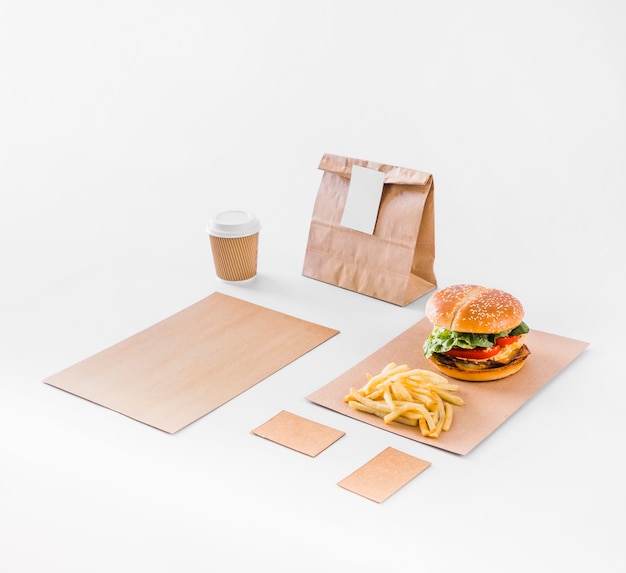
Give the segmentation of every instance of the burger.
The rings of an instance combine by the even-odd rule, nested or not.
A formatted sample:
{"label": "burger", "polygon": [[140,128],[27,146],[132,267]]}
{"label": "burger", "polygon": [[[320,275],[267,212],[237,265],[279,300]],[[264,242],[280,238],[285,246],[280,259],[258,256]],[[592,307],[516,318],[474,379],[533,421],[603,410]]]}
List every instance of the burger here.
{"label": "burger", "polygon": [[426,318],[435,326],[423,346],[424,356],[431,361],[438,370],[455,379],[477,382],[499,380],[515,373],[522,369],[530,352],[524,341],[530,328],[523,322],[524,312],[523,307],[519,300],[510,294],[501,290],[474,285],[460,284],[441,289],[431,296],[425,307]]}

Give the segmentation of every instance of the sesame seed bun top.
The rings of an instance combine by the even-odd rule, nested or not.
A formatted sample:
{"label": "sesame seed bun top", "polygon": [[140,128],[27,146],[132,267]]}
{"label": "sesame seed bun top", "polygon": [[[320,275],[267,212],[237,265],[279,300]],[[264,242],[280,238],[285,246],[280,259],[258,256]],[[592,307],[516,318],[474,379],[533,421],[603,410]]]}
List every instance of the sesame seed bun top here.
{"label": "sesame seed bun top", "polygon": [[426,317],[435,325],[452,331],[484,334],[497,333],[514,329],[522,322],[524,315],[523,307],[519,300],[510,294],[498,289],[474,285],[461,284],[445,288],[433,294],[427,302],[425,309]]}

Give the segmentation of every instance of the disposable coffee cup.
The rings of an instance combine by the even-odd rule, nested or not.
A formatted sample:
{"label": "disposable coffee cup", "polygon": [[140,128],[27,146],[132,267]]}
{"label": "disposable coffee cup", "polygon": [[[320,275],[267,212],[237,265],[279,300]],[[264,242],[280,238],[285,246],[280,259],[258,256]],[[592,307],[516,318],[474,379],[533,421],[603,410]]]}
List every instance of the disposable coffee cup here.
{"label": "disposable coffee cup", "polygon": [[258,245],[258,239],[261,226],[257,217],[252,212],[241,210],[232,210],[218,213],[210,219],[207,229],[210,240],[216,275],[224,281],[235,282],[250,280],[257,274]]}

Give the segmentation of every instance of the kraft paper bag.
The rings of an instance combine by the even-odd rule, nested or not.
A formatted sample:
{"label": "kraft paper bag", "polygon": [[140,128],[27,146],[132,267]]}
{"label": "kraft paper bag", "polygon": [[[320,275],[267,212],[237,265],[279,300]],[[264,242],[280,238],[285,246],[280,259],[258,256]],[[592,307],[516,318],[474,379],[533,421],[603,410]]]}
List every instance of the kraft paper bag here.
{"label": "kraft paper bag", "polygon": [[[434,227],[434,182],[431,174],[411,169],[329,154],[325,154],[318,167],[323,173],[312,215],[302,275],[398,305],[405,306],[437,287],[437,283],[433,268],[435,252]],[[358,188],[352,178],[357,175],[366,182]],[[376,194],[376,180],[379,176],[381,188]]]}

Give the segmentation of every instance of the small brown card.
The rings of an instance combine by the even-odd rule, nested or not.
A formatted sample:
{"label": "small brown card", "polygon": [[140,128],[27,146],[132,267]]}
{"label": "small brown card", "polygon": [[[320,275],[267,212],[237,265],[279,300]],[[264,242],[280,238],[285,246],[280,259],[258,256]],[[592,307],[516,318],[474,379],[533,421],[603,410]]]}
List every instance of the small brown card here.
{"label": "small brown card", "polygon": [[314,457],[345,435],[346,433],[283,410],[262,425],[251,432],[256,435],[310,456]]}
{"label": "small brown card", "polygon": [[390,447],[388,447],[375,457],[338,483],[338,485],[344,488],[376,502],[381,503],[431,465],[430,462],[417,458]]}

